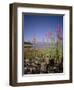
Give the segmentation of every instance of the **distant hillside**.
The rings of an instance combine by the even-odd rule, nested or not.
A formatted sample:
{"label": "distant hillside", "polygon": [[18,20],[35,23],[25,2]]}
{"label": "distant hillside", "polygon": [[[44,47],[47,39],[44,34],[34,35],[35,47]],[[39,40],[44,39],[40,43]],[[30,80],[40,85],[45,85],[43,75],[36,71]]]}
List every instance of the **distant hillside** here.
{"label": "distant hillside", "polygon": [[[50,47],[50,43],[44,42],[38,42],[35,44],[34,44],[30,42],[24,42],[24,46],[25,44],[28,45],[32,45],[33,48],[47,48],[45,47],[49,48]],[[54,46],[55,46],[55,45],[54,44]]]}

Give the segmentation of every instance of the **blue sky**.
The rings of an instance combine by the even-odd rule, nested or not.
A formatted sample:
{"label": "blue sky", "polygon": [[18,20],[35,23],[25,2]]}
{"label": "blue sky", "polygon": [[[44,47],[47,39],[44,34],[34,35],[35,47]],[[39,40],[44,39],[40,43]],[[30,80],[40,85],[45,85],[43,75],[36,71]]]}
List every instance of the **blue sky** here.
{"label": "blue sky", "polygon": [[[35,36],[39,42],[42,42],[43,38],[45,40],[46,39],[45,34],[50,31],[54,33],[56,32],[56,29],[59,23],[60,28],[63,29],[63,16],[59,15],[53,16],[55,15],[24,15],[24,41],[30,41],[30,43]],[[56,36],[55,37],[56,39]]]}

